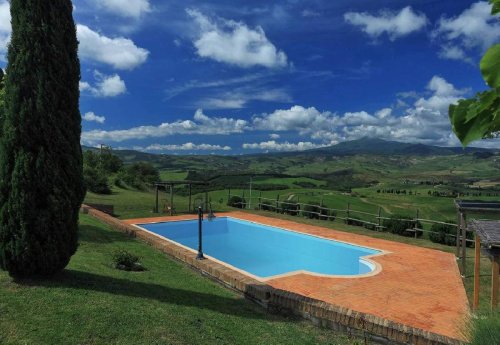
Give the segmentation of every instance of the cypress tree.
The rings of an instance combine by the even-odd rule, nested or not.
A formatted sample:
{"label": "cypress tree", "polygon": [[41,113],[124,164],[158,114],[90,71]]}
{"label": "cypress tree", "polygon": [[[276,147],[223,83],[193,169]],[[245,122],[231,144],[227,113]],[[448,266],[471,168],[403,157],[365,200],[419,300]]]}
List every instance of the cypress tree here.
{"label": "cypress tree", "polygon": [[85,191],[82,180],[82,153],[80,144],[81,120],[79,109],[79,91],[80,67],[77,53],[78,45],[70,0],[11,0],[12,34],[8,55],[5,91],[5,111],[0,138],[0,267],[14,277],[21,277],[54,274],[65,267],[76,250],[78,239],[78,213]]}

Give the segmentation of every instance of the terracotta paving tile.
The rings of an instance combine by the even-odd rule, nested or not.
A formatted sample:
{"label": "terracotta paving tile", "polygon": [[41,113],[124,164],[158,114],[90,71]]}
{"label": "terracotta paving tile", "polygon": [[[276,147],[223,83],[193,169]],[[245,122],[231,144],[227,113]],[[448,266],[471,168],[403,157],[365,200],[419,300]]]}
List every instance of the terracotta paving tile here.
{"label": "terracotta paving tile", "polygon": [[[320,227],[240,212],[217,214],[247,220],[332,239],[383,250],[389,253],[370,259],[382,265],[382,271],[374,276],[355,278],[341,278],[321,277],[304,274],[284,277],[266,281],[272,287],[289,291],[353,310],[371,314],[393,321],[457,339],[463,339],[460,330],[469,311],[467,298],[454,255],[439,251]],[[127,220],[125,222],[132,224],[190,219],[197,218],[188,214],[187,216],[158,217]]]}

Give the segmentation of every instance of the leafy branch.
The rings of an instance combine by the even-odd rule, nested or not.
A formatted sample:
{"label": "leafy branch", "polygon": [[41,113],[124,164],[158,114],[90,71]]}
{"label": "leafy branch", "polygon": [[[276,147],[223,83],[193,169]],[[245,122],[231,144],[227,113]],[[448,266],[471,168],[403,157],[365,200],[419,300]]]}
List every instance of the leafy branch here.
{"label": "leafy branch", "polygon": [[[461,100],[455,105],[450,105],[449,114],[453,130],[463,145],[466,146],[471,142],[476,140],[495,137],[500,133],[500,44],[495,44],[485,54],[480,63],[480,69],[484,79],[491,88],[491,90],[479,93],[474,98]],[[492,15],[496,15],[500,13],[500,0],[489,0],[492,4]]]}

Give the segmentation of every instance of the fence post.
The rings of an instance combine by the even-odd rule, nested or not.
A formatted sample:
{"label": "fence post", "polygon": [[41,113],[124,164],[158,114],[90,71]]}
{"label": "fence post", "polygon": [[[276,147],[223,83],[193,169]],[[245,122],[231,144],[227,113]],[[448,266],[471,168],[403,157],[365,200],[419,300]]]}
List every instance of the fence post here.
{"label": "fence post", "polygon": [[262,191],[260,191],[259,194],[259,207],[258,205],[260,211],[261,209],[261,205]]}
{"label": "fence post", "polygon": [[347,224],[349,223],[350,213],[350,203],[348,203],[347,206],[346,215],[346,219],[345,223]]}
{"label": "fence post", "polygon": [[414,226],[415,233],[414,234],[416,240],[418,238],[417,233],[418,235],[418,229],[417,231],[418,225],[419,213],[419,209],[417,209],[416,214],[416,218]]}
{"label": "fence post", "polygon": [[277,195],[276,204],[276,209],[275,207],[276,213],[279,213],[279,194]]}
{"label": "fence post", "polygon": [[377,231],[382,231],[381,224],[381,209],[382,211],[381,207],[379,207],[378,212],[378,226]]}
{"label": "fence post", "polygon": [[231,188],[228,188],[228,202],[231,197]]}

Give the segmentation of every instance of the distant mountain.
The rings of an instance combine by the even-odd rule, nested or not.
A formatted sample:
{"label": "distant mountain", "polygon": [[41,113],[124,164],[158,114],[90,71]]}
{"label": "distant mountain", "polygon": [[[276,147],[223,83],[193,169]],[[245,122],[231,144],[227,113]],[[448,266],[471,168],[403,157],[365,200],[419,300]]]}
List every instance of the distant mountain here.
{"label": "distant mountain", "polygon": [[333,146],[316,149],[307,151],[311,153],[330,154],[341,156],[364,154],[383,155],[416,155],[420,156],[435,155],[451,155],[481,152],[479,153],[495,152],[495,150],[480,148],[469,147],[464,149],[460,147],[444,147],[427,145],[423,144],[405,143],[393,141],[388,141],[375,138],[361,138],[363,139],[343,142]]}
{"label": "distant mountain", "polygon": [[[279,152],[229,156],[205,155],[188,155],[156,154],[130,150],[113,150],[113,153],[123,160],[127,164],[142,161],[149,162],[161,168],[173,168],[184,169],[193,168],[217,170],[221,169],[242,171],[248,168],[252,161],[267,162],[276,162],[281,158],[295,158],[301,161],[309,159],[331,156],[348,156],[365,155],[388,156],[441,156],[463,154],[473,154],[480,158],[487,158],[492,155],[500,152],[500,150],[477,148],[443,147],[420,144],[405,143],[372,138],[363,138],[358,140],[343,142],[333,146],[299,152]],[[100,149],[84,146],[83,150],[92,150],[96,151]]]}

